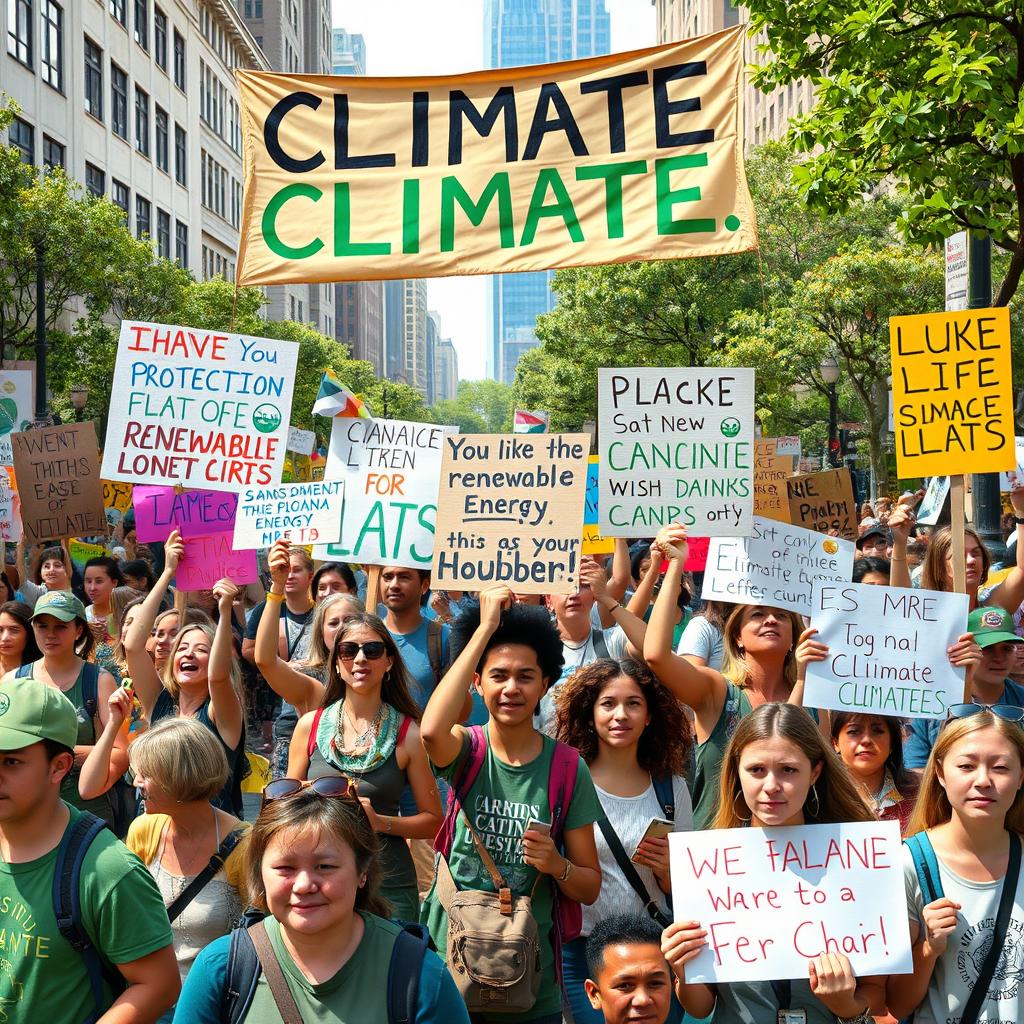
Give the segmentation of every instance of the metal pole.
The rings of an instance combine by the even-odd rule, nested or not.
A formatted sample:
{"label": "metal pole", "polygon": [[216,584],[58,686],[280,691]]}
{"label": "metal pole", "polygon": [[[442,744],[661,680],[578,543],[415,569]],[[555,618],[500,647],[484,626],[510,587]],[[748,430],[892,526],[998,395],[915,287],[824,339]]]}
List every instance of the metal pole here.
{"label": "metal pole", "polygon": [[831,468],[839,468],[841,461],[841,457],[836,445],[838,441],[838,404],[836,383],[828,383],[829,415],[828,456],[828,463]]}
{"label": "metal pole", "polygon": [[44,241],[40,238],[35,242],[36,258],[36,327],[35,350],[36,359],[35,382],[35,418],[41,422],[47,415],[46,344],[46,334],[45,330],[46,316],[45,288],[46,284]]}

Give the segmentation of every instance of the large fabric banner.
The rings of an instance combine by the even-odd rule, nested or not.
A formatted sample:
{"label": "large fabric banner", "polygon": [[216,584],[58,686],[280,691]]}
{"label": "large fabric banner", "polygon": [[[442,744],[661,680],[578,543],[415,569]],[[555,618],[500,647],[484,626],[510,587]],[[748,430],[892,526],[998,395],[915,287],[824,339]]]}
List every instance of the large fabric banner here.
{"label": "large fabric banner", "polygon": [[241,285],[422,277],[538,270],[577,265],[727,254],[751,250],[757,243],[756,221],[744,173],[742,118],[743,26],[716,34],[627,53],[568,62],[431,78],[366,78],[237,71],[242,103],[245,185],[238,276]]}

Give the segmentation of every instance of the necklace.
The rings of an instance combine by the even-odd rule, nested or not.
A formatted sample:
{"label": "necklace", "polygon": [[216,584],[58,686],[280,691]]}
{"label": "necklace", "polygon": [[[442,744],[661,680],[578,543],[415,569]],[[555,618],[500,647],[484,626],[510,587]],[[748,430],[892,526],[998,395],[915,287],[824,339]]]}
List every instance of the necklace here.
{"label": "necklace", "polygon": [[[356,724],[345,710],[345,702],[343,698],[338,704],[337,721],[337,731],[342,740],[342,751],[356,753],[368,749],[377,738],[384,715],[384,702],[380,704],[374,716],[364,730],[360,733]],[[346,720],[356,735],[351,748],[344,747],[344,724]]]}

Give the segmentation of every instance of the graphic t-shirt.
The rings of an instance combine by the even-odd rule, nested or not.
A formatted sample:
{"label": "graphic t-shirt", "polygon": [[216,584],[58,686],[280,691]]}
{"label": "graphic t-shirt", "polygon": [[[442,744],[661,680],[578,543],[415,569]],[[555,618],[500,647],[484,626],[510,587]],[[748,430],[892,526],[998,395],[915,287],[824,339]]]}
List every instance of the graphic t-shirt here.
{"label": "graphic t-shirt", "polygon": [[[533,890],[532,907],[541,939],[541,983],[536,1002],[528,1013],[484,1015],[483,1020],[513,1024],[562,1011],[562,997],[556,982],[553,947],[549,938],[552,928],[552,882],[543,879],[532,891],[539,872],[522,859],[522,837],[528,819],[551,821],[548,787],[555,741],[545,735],[541,753],[526,765],[514,766],[495,757],[488,742],[484,763],[462,806],[514,896],[529,896]],[[462,815],[458,816],[449,864],[457,888],[496,891],[476,850]],[[564,832],[595,823],[604,816],[588,769],[581,759],[571,801],[565,815]],[[440,955],[446,956],[448,919],[432,887],[424,902],[420,917],[427,925]],[[468,754],[469,738],[467,733],[458,759],[441,770],[434,765],[435,774],[451,784]]]}
{"label": "graphic t-shirt", "polygon": [[[83,959],[59,933],[53,909],[52,888],[58,847],[30,862],[8,864],[0,860],[0,1022],[35,1021],[51,1024],[78,1024],[94,1013],[94,1004]],[[144,864],[107,830],[92,842],[82,868],[80,889],[83,927],[105,959],[115,964],[132,962],[171,944],[171,931],[159,889]],[[69,829],[82,813],[71,807]]]}
{"label": "graphic t-shirt", "polygon": [[[961,905],[955,931],[950,935],[946,951],[937,959],[925,999],[914,1014],[914,1024],[960,1024],[962,1013],[994,940],[1003,947],[986,1000],[982,1001],[977,1024],[1016,1024],[1024,1018],[1024,872],[1019,878],[1012,912],[1006,934],[997,938],[994,934],[994,925],[1004,881],[974,882],[958,877],[937,857],[942,888],[947,898]],[[909,849],[903,848],[903,862],[908,914],[912,920],[922,923],[923,898]]]}

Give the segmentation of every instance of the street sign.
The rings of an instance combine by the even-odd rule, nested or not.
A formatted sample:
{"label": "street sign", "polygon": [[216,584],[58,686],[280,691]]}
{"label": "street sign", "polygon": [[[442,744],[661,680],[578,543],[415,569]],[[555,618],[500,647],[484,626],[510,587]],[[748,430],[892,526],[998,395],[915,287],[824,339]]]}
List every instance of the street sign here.
{"label": "street sign", "polygon": [[949,236],[945,243],[945,308],[947,312],[964,310],[968,309],[969,251],[969,235],[967,231],[962,231]]}

